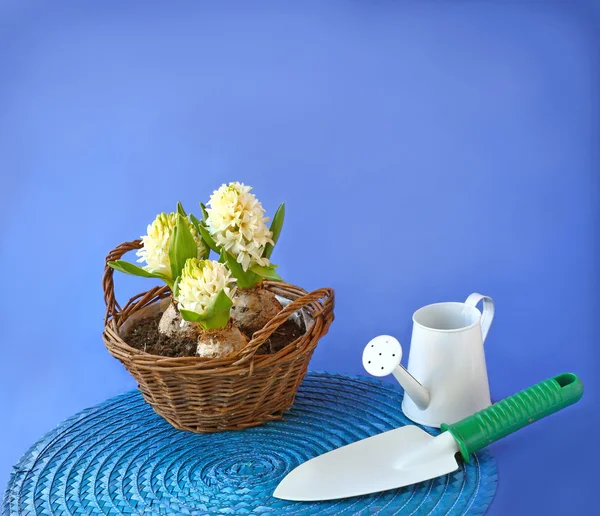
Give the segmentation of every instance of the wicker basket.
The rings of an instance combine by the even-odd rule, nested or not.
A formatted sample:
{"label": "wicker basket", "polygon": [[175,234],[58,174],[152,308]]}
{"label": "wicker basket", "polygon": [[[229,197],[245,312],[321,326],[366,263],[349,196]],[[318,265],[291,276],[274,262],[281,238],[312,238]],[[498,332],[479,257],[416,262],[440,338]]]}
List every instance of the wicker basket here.
{"label": "wicker basket", "polygon": [[[140,317],[159,310],[161,301],[171,296],[168,286],[157,287],[133,297],[122,309],[114,298],[113,268],[106,266],[103,278],[104,297],[107,308],[103,338],[108,351],[123,364],[136,380],[145,399],[157,413],[178,429],[204,433],[247,428],[280,418],[293,402],[298,387],[305,375],[311,357],[319,339],[326,334],[333,319],[334,293],[332,289],[325,288],[309,293],[298,287],[282,282],[263,282],[265,288],[290,301],[264,328],[254,334],[252,339],[238,355],[225,359],[205,359],[197,357],[168,357],[153,355],[131,347],[122,339],[120,333]],[[256,355],[257,351],[269,336],[291,316],[297,312],[301,313],[307,323],[306,332],[292,343],[272,355]],[[120,259],[125,253],[141,248],[140,240],[121,244],[108,255],[106,262]]]}

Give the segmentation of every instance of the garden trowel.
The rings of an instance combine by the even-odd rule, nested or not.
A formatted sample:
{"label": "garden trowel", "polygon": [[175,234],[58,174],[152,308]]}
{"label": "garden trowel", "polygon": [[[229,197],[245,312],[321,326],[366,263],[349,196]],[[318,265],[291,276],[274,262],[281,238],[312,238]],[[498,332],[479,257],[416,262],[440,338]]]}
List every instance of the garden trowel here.
{"label": "garden trowel", "polygon": [[406,486],[447,474],[460,468],[455,455],[459,453],[464,461],[469,462],[470,455],[490,444],[536,421],[578,401],[583,393],[583,384],[575,374],[567,373],[546,380],[520,392],[453,424],[442,426],[442,433],[434,437],[417,426],[410,425],[382,433],[339,448],[312,459],[292,470],[277,487],[273,496],[282,499],[298,501],[330,500],[368,494]]}

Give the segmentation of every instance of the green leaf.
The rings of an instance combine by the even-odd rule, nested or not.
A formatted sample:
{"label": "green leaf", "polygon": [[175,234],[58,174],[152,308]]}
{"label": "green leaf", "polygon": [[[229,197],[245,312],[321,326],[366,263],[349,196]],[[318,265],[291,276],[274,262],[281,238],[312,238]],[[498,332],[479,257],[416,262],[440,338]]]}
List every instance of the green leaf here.
{"label": "green leaf", "polygon": [[187,218],[187,215],[183,208],[182,204],[179,201],[177,204],[177,210],[178,214],[182,215],[185,218]]}
{"label": "green leaf", "polygon": [[189,215],[189,219],[199,235],[206,245],[205,244],[206,250],[201,254],[203,255],[199,257],[203,259],[208,259],[210,254],[211,247],[209,246],[207,241],[202,237],[201,229],[199,228],[203,225],[191,212]]}
{"label": "green leaf", "polygon": [[203,315],[193,311],[181,309],[179,310],[181,315],[184,320],[196,322],[206,329],[214,329],[227,327],[230,317],[230,310],[232,306],[232,302],[222,289],[217,295],[213,303],[209,306]]}
{"label": "green leaf", "polygon": [[189,215],[190,219],[197,232],[204,243],[204,247],[206,247],[206,251],[202,254],[201,259],[208,259],[210,254],[211,248],[206,240],[203,238],[202,233],[200,228],[203,227],[203,223],[196,218],[191,212]]}
{"label": "green leaf", "polygon": [[136,265],[126,261],[122,260],[117,260],[115,261],[107,262],[107,265],[116,270],[127,274],[144,277],[151,278],[155,278],[156,275]]}
{"label": "green leaf", "polygon": [[261,277],[250,270],[244,271],[241,265],[232,254],[222,249],[222,257],[236,280],[237,286],[240,288],[250,288],[260,283]]}
{"label": "green leaf", "polygon": [[120,272],[136,276],[161,279],[171,287],[173,283],[172,284],[172,280],[165,275],[160,273],[148,271],[136,265],[126,261],[122,260],[115,260],[107,263],[107,265],[116,270]]}
{"label": "green leaf", "polygon": [[202,213],[203,219],[205,221],[207,220],[208,216],[207,210],[205,205],[201,201],[200,205]]}
{"label": "green leaf", "polygon": [[272,239],[274,244],[267,244],[264,251],[263,256],[266,258],[270,258],[274,248],[274,246],[277,242],[281,233],[285,216],[285,203],[282,203],[278,208],[274,216],[270,228],[271,233],[272,231]]}
{"label": "green leaf", "polygon": [[202,318],[201,314],[199,314],[196,312],[188,310],[183,309],[179,309],[179,312],[183,319],[187,321],[195,322],[199,322]]}
{"label": "green leaf", "polygon": [[210,249],[219,254],[220,250],[219,248],[207,229],[201,221],[197,227],[199,233],[204,241]]}
{"label": "green leaf", "polygon": [[197,245],[186,222],[186,218],[178,213],[177,223],[172,233],[169,248],[169,258],[171,266],[172,277],[176,278],[180,276],[186,261],[190,258],[197,257],[198,250]]}
{"label": "green leaf", "polygon": [[175,299],[178,295],[179,291],[179,284],[181,276],[177,277],[173,285],[172,290],[173,296]]}
{"label": "green leaf", "polygon": [[190,214],[190,219],[192,223],[202,238],[209,248],[217,253],[220,253],[220,251],[214,240],[210,234],[204,222],[200,220],[192,214]]}
{"label": "green leaf", "polygon": [[275,266],[271,265],[270,267],[266,267],[257,265],[253,265],[249,270],[264,278],[276,281],[282,281],[282,279],[279,275],[275,270]]}
{"label": "green leaf", "polygon": [[198,232],[199,232],[199,226],[202,225],[202,222],[197,219],[191,212],[189,217],[192,223]]}
{"label": "green leaf", "polygon": [[223,289],[217,295],[212,305],[208,309],[206,314],[207,320],[212,319],[219,317],[224,318],[224,324],[217,326],[212,327],[222,327],[226,326],[229,320],[230,314],[230,310],[233,304],[231,299],[227,295]]}
{"label": "green leaf", "polygon": [[272,233],[272,238],[275,244],[277,243],[280,236],[284,221],[285,215],[285,203],[281,203],[281,204],[276,211],[271,224],[270,229]]}
{"label": "green leaf", "polygon": [[221,254],[221,258],[227,265],[232,274],[237,281],[238,287],[242,288],[246,288],[250,285],[245,285],[245,273],[241,265],[237,261],[235,257],[224,249],[222,249]]}

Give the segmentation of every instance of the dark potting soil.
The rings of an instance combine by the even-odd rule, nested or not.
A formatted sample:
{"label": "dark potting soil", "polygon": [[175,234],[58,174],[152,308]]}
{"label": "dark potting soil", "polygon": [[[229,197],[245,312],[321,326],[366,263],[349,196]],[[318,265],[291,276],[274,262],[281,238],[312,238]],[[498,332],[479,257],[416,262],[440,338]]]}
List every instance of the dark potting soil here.
{"label": "dark potting soil", "polygon": [[158,325],[162,314],[158,314],[154,316],[140,319],[125,338],[127,344],[134,348],[139,349],[151,354],[170,357],[194,356],[197,344],[195,339],[189,338],[174,338],[158,333]]}
{"label": "dark potting soil", "polygon": [[[297,323],[291,320],[287,320],[260,346],[257,352],[258,355],[264,355],[273,354],[279,351],[305,333],[304,327],[301,328]],[[246,336],[251,340],[251,334]]]}
{"label": "dark potting soil", "polygon": [[[169,357],[176,357],[195,356],[197,343],[193,338],[168,337],[158,332],[158,326],[161,314],[142,319],[136,324],[125,338],[127,344],[134,348],[139,349],[151,354]],[[274,354],[301,336],[306,331],[303,324],[301,328],[294,320],[288,320],[279,327],[270,338],[263,343],[257,352],[258,355]],[[246,335],[250,339],[252,335]]]}

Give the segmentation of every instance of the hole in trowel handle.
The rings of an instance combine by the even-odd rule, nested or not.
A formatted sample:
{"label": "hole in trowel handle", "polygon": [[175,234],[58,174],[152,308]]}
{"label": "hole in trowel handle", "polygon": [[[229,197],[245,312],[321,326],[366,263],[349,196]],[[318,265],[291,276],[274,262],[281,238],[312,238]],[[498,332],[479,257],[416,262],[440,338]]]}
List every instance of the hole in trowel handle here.
{"label": "hole in trowel handle", "polygon": [[573,383],[577,380],[577,376],[571,373],[566,373],[555,377],[554,378],[557,382],[561,388],[567,387]]}

